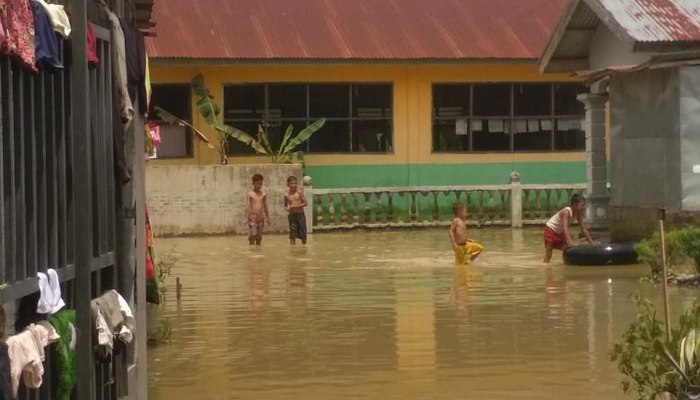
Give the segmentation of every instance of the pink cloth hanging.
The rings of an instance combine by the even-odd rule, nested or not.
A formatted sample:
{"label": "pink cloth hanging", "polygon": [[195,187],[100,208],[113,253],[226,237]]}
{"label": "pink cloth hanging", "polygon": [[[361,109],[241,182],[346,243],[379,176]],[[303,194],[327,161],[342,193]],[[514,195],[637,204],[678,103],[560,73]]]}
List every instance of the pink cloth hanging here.
{"label": "pink cloth hanging", "polygon": [[29,0],[4,0],[4,4],[0,4],[0,24],[4,27],[5,40],[0,49],[0,53],[9,54],[15,57],[27,68],[33,73],[37,73],[38,71],[35,65],[35,49],[34,20],[32,12],[30,8]]}

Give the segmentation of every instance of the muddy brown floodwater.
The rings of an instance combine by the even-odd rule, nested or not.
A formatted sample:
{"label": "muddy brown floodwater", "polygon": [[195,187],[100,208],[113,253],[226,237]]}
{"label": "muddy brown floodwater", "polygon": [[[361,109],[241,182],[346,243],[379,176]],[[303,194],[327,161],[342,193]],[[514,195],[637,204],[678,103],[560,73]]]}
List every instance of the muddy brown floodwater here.
{"label": "muddy brown floodwater", "polygon": [[[637,289],[659,304],[662,290],[637,279],[646,271],[643,267],[565,267],[556,253],[552,265],[542,265],[541,229],[473,229],[472,234],[487,250],[472,266],[455,268],[446,230],[327,233],[313,235],[308,246],[291,248],[283,236],[266,236],[261,249],[249,249],[244,237],[225,237],[158,239],[156,245],[160,255],[171,253],[179,259],[168,284],[167,302],[149,317],[168,320],[172,327],[172,343],[149,349],[149,396],[153,400],[244,399],[293,399],[316,400],[347,399],[407,400],[420,399],[623,399],[619,374],[606,353],[636,315],[629,294]],[[676,311],[693,303],[699,292],[692,289],[671,289],[671,308]],[[181,279],[183,290],[180,303],[175,300],[174,276]]]}

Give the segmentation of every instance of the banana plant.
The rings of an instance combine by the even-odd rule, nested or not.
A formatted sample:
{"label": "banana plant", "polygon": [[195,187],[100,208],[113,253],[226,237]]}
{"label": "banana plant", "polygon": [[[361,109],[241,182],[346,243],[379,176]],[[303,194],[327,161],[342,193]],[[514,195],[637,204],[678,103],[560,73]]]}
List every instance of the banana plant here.
{"label": "banana plant", "polygon": [[254,138],[250,135],[241,130],[225,124],[218,118],[221,111],[220,107],[213,101],[213,97],[205,84],[203,74],[199,74],[191,80],[191,84],[194,95],[197,97],[196,106],[200,114],[205,120],[219,135],[219,152],[222,164],[227,164],[228,150],[228,138],[230,137],[240,141],[252,147],[258,154],[268,154],[267,150]]}
{"label": "banana plant", "polygon": [[[302,151],[294,151],[295,148],[306,141],[325,124],[325,119],[318,120],[307,126],[293,137],[293,128],[291,123],[286,131],[281,144],[277,150],[272,148],[266,132],[259,124],[257,138],[241,130],[223,123],[219,118],[222,109],[215,103],[212,95],[206,86],[202,74],[198,74],[191,81],[192,91],[197,98],[196,103],[197,110],[204,119],[214,130],[218,134],[216,150],[219,154],[221,164],[227,164],[229,138],[235,139],[251,147],[256,153],[269,156],[273,163],[291,163],[295,160],[304,166],[304,160]],[[198,138],[207,142],[210,148],[214,148],[204,134],[197,130],[194,126],[159,107],[153,107],[156,114],[164,121],[171,124],[190,127],[198,136]]]}
{"label": "banana plant", "polygon": [[258,141],[265,149],[270,158],[273,163],[291,163],[295,161],[305,167],[305,162],[302,151],[295,151],[294,149],[303,143],[309,140],[311,136],[325,124],[325,119],[322,118],[305,127],[297,135],[293,137],[293,127],[290,123],[286,130],[281,143],[277,150],[272,149],[267,134],[262,126],[258,124]]}
{"label": "banana plant", "polygon": [[202,132],[197,129],[191,124],[186,121],[179,118],[162,108],[157,106],[152,109],[158,116],[162,120],[167,123],[171,125],[176,125],[185,127],[189,127],[195,134],[195,138],[200,141],[206,143],[207,147],[212,149],[216,148],[211,144],[211,142]]}
{"label": "banana plant", "polygon": [[680,379],[677,380],[677,399],[700,400],[700,335],[695,329],[691,329],[686,336],[681,339],[679,346],[677,359],[666,346],[660,340],[656,340],[654,344],[656,351],[661,353],[667,360],[673,368]]}

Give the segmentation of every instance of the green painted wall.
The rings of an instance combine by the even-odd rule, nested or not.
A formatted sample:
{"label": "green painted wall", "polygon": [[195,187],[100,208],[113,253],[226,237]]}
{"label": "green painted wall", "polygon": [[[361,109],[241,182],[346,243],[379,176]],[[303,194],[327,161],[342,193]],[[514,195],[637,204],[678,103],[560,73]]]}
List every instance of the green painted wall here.
{"label": "green painted wall", "polygon": [[516,169],[521,175],[522,183],[528,184],[547,183],[586,183],[586,162],[535,162],[528,163],[441,164],[389,165],[347,165],[319,166],[307,165],[306,173],[313,178],[315,188],[343,188],[411,186],[490,185],[509,183],[509,173]]}

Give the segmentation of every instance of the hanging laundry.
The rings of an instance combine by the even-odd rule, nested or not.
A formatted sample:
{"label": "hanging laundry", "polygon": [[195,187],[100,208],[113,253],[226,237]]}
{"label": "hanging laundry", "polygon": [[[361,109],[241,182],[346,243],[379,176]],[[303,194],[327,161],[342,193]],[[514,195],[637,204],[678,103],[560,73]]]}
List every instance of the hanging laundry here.
{"label": "hanging laundry", "polygon": [[10,363],[9,355],[8,351],[8,347],[6,343],[0,340],[0,400],[12,400],[11,394],[13,393],[12,389],[12,385]]}
{"label": "hanging laundry", "polygon": [[128,23],[124,18],[120,18],[121,27],[124,34],[126,55],[126,61],[128,90],[132,104],[137,104],[139,113],[145,116],[147,109],[146,90],[145,83],[146,63],[145,46],[143,34]]}
{"label": "hanging laundry", "polygon": [[4,341],[6,322],[6,316],[3,305],[0,305],[0,400],[11,400],[12,386],[11,380],[10,363],[7,344]]}
{"label": "hanging laundry", "polygon": [[150,112],[151,97],[152,93],[152,89],[150,77],[150,73],[149,58],[147,54],[145,54],[145,84],[146,106],[146,113]]}
{"label": "hanging laundry", "polygon": [[17,58],[23,66],[27,68],[34,73],[38,72],[35,66],[35,49],[34,18],[30,7],[29,0],[6,0],[0,7],[0,21],[5,30],[6,39],[0,51],[0,53],[9,54]]}
{"label": "hanging laundry", "polygon": [[59,33],[64,39],[69,39],[71,31],[71,27],[69,18],[65,10],[63,5],[57,4],[50,4],[43,0],[33,0],[42,6],[48,18],[53,30]]}
{"label": "hanging laundry", "polygon": [[121,122],[125,124],[129,122],[133,117],[134,109],[127,88],[127,73],[126,58],[125,39],[118,16],[108,9],[106,4],[102,3],[103,9],[107,16],[110,23],[112,66],[114,72],[113,77],[118,103],[115,104],[119,107]]}
{"label": "hanging laundry", "polygon": [[154,244],[154,235],[150,221],[150,215],[148,206],[146,206],[145,226],[146,232],[145,231],[146,245],[146,302],[154,304],[160,304],[160,295],[159,284],[157,276],[156,254]]}
{"label": "hanging laundry", "polygon": [[40,314],[54,314],[64,307],[65,307],[65,303],[62,298],[59,278],[57,272],[53,269],[48,269],[46,274],[39,272],[37,275],[39,279],[39,287],[40,297],[37,304],[37,312]]}
{"label": "hanging laundry", "polygon": [[63,310],[51,316],[49,320],[56,330],[60,337],[56,347],[59,369],[59,382],[57,392],[58,400],[70,400],[70,396],[75,386],[77,377],[77,370],[75,346],[76,342],[75,327],[75,310]]}
{"label": "hanging laundry", "polygon": [[92,24],[88,22],[86,27],[87,35],[87,54],[88,62],[93,64],[97,64],[100,60],[97,54],[96,47],[97,49],[97,39],[92,28]]}
{"label": "hanging laundry", "polygon": [[135,328],[135,320],[132,312],[127,302],[119,293],[114,290],[110,290],[91,302],[91,308],[97,332],[97,342],[103,348],[99,349],[103,356],[108,356],[111,352],[113,348],[113,337],[115,336],[124,343],[127,344],[133,340],[133,331]]}
{"label": "hanging laundry", "polygon": [[4,12],[2,9],[3,5],[0,5],[0,51],[1,53],[5,45],[6,39],[6,33],[5,28],[3,24],[3,18],[2,16]]}
{"label": "hanging laundry", "polygon": [[37,388],[41,386],[44,372],[43,363],[45,357],[44,352],[44,347],[53,342],[49,338],[49,333],[45,327],[41,325],[30,324],[22,333],[9,337],[7,342],[11,373],[13,398],[16,397],[20,379],[22,377],[26,387],[31,388]]}
{"label": "hanging laundry", "polygon": [[44,8],[35,0],[30,0],[32,11],[34,16],[35,36],[35,63],[37,67],[45,65],[50,68],[57,69],[64,69],[60,59],[58,39],[56,34],[51,27],[49,20]]}

